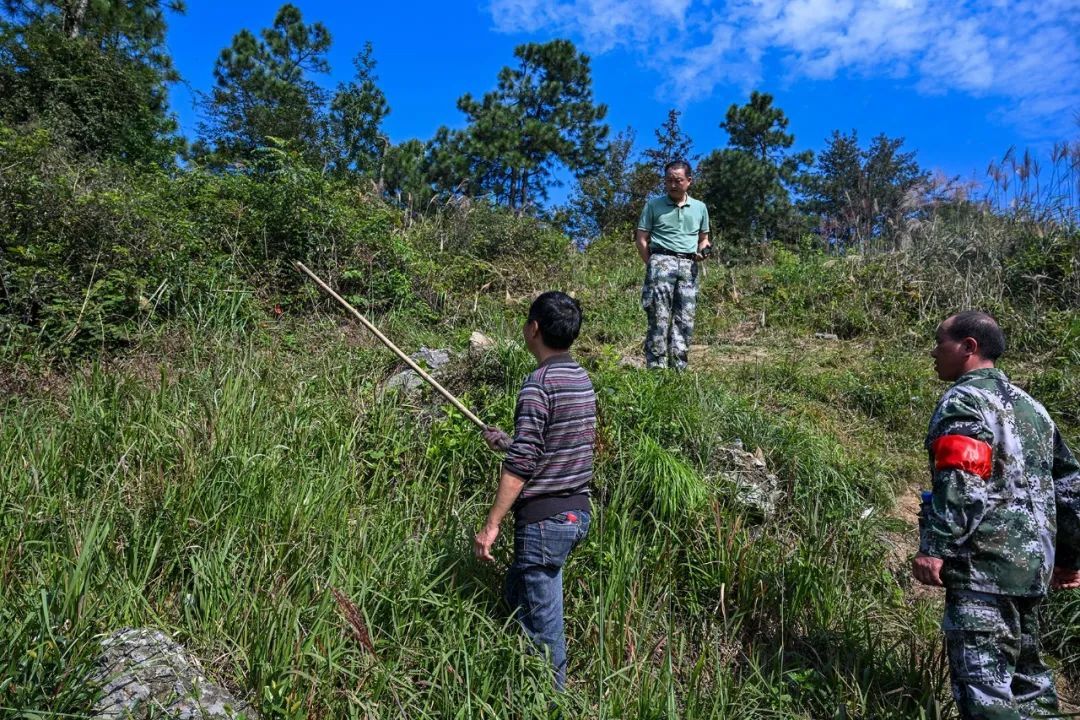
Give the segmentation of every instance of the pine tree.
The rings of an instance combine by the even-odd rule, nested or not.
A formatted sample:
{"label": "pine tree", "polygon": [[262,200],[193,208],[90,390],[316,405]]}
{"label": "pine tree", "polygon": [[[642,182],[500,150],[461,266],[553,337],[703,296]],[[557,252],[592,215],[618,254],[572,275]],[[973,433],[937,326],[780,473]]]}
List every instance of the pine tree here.
{"label": "pine tree", "polygon": [[402,143],[390,146],[385,153],[382,174],[384,194],[399,205],[415,212],[425,210],[434,193],[429,180],[428,145],[417,139],[412,139]]}
{"label": "pine tree", "polygon": [[663,173],[665,164],[674,160],[683,160],[696,167],[697,158],[692,153],[692,139],[682,130],[678,120],[681,112],[676,109],[670,109],[664,123],[654,131],[657,145],[642,152],[643,162],[639,163],[636,172],[639,177],[651,177],[647,195],[658,195],[664,193]]}
{"label": "pine tree", "polygon": [[608,129],[602,122],[607,106],[594,104],[589,58],[564,39],[541,44],[531,43],[516,48],[517,67],[505,67],[499,72],[497,89],[477,100],[467,93],[457,103],[469,122],[463,131],[440,130],[433,142],[433,178],[444,191],[456,191],[464,186],[470,194],[490,196],[495,202],[522,212],[546,198],[556,167],[562,165],[578,177],[598,167]]}
{"label": "pine tree", "polygon": [[713,152],[702,164],[700,175],[704,190],[702,195],[709,206],[712,223],[716,230],[763,241],[774,239],[793,240],[798,231],[797,218],[789,195],[803,167],[812,161],[812,152],[792,153],[788,150],[794,143],[794,136],[786,131],[789,121],[781,109],[774,107],[772,95],[755,91],[745,106],[731,105],[721,126],[729,134],[729,147]]}
{"label": "pine tree", "polygon": [[3,0],[0,16],[0,119],[13,124],[36,122],[45,125],[80,152],[98,156],[119,157],[135,162],[167,163],[181,147],[176,121],[168,111],[167,84],[178,79],[165,45],[167,12],[183,13],[183,4],[176,0],[129,0],[124,3],[51,0]]}
{"label": "pine tree", "polygon": [[635,222],[643,204],[653,189],[655,176],[650,166],[632,161],[634,136],[632,129],[628,128],[611,139],[602,167],[596,172],[582,175],[567,204],[560,214],[565,218],[564,224],[570,236],[582,241],[591,241],[602,235]]}
{"label": "pine tree", "polygon": [[268,137],[278,138],[301,152],[309,161],[321,163],[325,160],[323,108],[326,102],[326,93],[311,77],[330,72],[326,56],[332,41],[329,32],[320,22],[305,25],[298,7],[286,3],[277,12],[272,27],[261,30],[259,38],[245,28],[233,38],[232,44],[221,52],[214,69],[215,87],[201,102],[206,119],[200,126],[200,153],[212,164],[250,162],[255,151],[266,144]]}
{"label": "pine tree", "polygon": [[865,250],[872,239],[888,235],[902,225],[906,215],[911,212],[910,195],[929,180],[929,173],[921,169],[916,161],[914,152],[900,152],[904,139],[877,135],[866,150],[859,147],[857,133],[853,130],[848,136],[835,130],[811,174],[807,175],[803,183],[803,200],[800,204],[805,211],[815,215],[830,244]]}
{"label": "pine tree", "polygon": [[[664,167],[668,162],[675,160],[683,160],[695,164],[696,158],[692,153],[693,141],[682,129],[679,123],[680,110],[670,109],[664,123],[654,131],[657,145],[642,152],[645,162],[649,164],[658,177],[662,176]],[[661,182],[658,187],[662,186]]]}
{"label": "pine tree", "polygon": [[853,129],[849,136],[835,130],[824,151],[818,156],[815,171],[807,175],[803,181],[804,200],[799,204],[805,211],[818,216],[829,243],[850,244],[858,234],[858,218],[862,211],[863,198],[866,190],[865,177],[862,170],[861,152],[858,146],[857,134]]}
{"label": "pine tree", "polygon": [[385,96],[378,86],[370,41],[352,60],[357,73],[350,83],[340,85],[330,106],[329,131],[334,166],[339,174],[361,175],[376,178],[381,184],[380,164],[388,148],[388,139],[380,133],[381,121],[391,112]]}
{"label": "pine tree", "polygon": [[888,236],[903,226],[905,217],[917,208],[914,195],[929,182],[930,174],[918,165],[915,151],[899,152],[905,138],[889,138],[882,133],[871,140],[870,146],[864,154],[864,166],[869,194],[872,200],[869,204],[873,209],[870,224],[870,235]]}

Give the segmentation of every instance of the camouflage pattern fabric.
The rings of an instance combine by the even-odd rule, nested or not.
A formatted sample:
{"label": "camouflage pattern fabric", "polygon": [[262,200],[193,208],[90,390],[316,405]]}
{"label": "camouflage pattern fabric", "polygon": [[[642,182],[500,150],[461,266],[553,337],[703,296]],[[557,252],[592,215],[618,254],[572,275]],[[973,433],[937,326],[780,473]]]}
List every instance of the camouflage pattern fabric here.
{"label": "camouflage pattern fabric", "polygon": [[[933,481],[932,493],[921,509],[920,550],[943,561],[941,577],[946,590],[946,607],[942,625],[947,640],[953,691],[962,719],[1015,720],[1037,716],[1037,702],[1053,709],[1057,702],[1050,673],[1039,656],[1039,606],[1047,592],[1053,566],[1076,570],[1080,561],[1080,468],[1044,408],[994,367],[965,373],[943,396],[932,417],[926,442]],[[985,442],[992,452],[988,478],[946,462],[938,471],[933,453],[934,442],[945,435],[957,435]]]}
{"label": "camouflage pattern fabric", "polygon": [[942,623],[950,662],[952,690],[962,720],[1018,720],[1045,716],[1058,709],[1058,700],[1050,671],[1040,658],[1039,637],[1039,608],[1044,598],[1022,598],[967,591],[950,591],[946,593],[945,615]]}
{"label": "camouflage pattern fabric", "polygon": [[964,435],[990,444],[992,451],[992,473],[987,479],[960,469],[935,470],[931,450],[932,499],[923,506],[921,551],[944,560],[941,576],[946,588],[1024,597],[1045,596],[1054,564],[1074,570],[1080,566],[1080,468],[1042,405],[1011,383],[1002,371],[991,367],[966,373],[945,393],[931,419],[926,445],[929,452],[934,441],[944,435]]}
{"label": "camouflage pattern fabric", "polygon": [[648,317],[648,328],[644,344],[646,364],[649,369],[671,367],[681,370],[687,367],[689,346],[692,335],[696,305],[698,268],[694,261],[673,256],[653,254],[649,258],[642,294],[642,306]]}

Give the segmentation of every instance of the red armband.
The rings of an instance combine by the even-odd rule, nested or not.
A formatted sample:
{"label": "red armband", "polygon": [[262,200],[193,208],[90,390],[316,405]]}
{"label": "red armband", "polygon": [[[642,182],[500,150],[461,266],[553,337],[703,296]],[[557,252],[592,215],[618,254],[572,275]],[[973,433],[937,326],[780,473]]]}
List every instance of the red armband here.
{"label": "red armband", "polygon": [[943,435],[935,440],[931,447],[934,458],[935,470],[939,471],[959,469],[988,480],[992,473],[992,447],[988,443],[964,435]]}

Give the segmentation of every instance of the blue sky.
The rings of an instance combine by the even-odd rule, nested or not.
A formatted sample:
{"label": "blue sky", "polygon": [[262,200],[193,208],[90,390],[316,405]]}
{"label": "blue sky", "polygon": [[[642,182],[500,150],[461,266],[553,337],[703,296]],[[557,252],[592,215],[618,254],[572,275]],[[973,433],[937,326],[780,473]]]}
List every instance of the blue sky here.
{"label": "blue sky", "polygon": [[[790,118],[797,149],[820,150],[832,130],[857,130],[862,141],[882,132],[903,137],[925,167],[982,182],[988,162],[1000,158],[1011,145],[1046,152],[1054,141],[1080,138],[1080,0],[1003,1],[853,0],[494,0],[447,2],[342,2],[297,0],[306,21],[322,21],[333,35],[331,86],[352,76],[351,58],[365,41],[372,41],[379,80],[392,109],[383,127],[395,143],[413,137],[428,139],[440,125],[460,126],[463,120],[454,103],[464,91],[478,95],[494,87],[497,70],[512,62],[515,45],[565,36],[593,57],[594,96],[609,106],[608,122],[614,132],[630,125],[636,131],[639,151],[653,142],[653,132],[673,106],[683,112],[682,122],[700,154],[724,145],[727,137],[718,126],[729,104],[745,102],[752,88],[772,93]],[[211,88],[214,60],[242,27],[256,31],[271,24],[280,2],[190,0],[187,15],[171,17],[168,45],[185,83],[173,89],[172,102],[186,133],[193,138],[197,119],[191,92]]]}

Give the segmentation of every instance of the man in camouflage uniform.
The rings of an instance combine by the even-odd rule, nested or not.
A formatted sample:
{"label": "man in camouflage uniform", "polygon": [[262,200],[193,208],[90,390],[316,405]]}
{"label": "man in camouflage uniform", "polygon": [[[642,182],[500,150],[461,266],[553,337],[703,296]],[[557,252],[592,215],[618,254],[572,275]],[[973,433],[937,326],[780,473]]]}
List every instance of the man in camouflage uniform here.
{"label": "man in camouflage uniform", "polygon": [[708,212],[703,202],[688,196],[688,190],[692,180],[690,164],[683,160],[674,160],[664,167],[664,177],[666,194],[649,200],[643,209],[635,236],[638,252],[646,266],[646,274],[642,294],[642,305],[648,317],[648,328],[644,345],[646,364],[651,370],[670,366],[681,371],[686,368],[696,305],[698,268],[696,264],[710,246]]}
{"label": "man in camouflage uniform", "polygon": [[1057,698],[1050,670],[1040,658],[1039,610],[1049,588],[1080,588],[1080,468],[1043,406],[1010,382],[993,364],[1005,349],[1005,337],[995,321],[986,313],[967,311],[948,318],[938,328],[933,356],[939,379],[954,382],[941,399],[931,419],[926,443],[933,480],[933,492],[924,497],[920,519],[920,550],[912,566],[917,581],[946,588],[943,626],[949,658],[953,694],[962,719],[1019,720],[1057,709]]}

